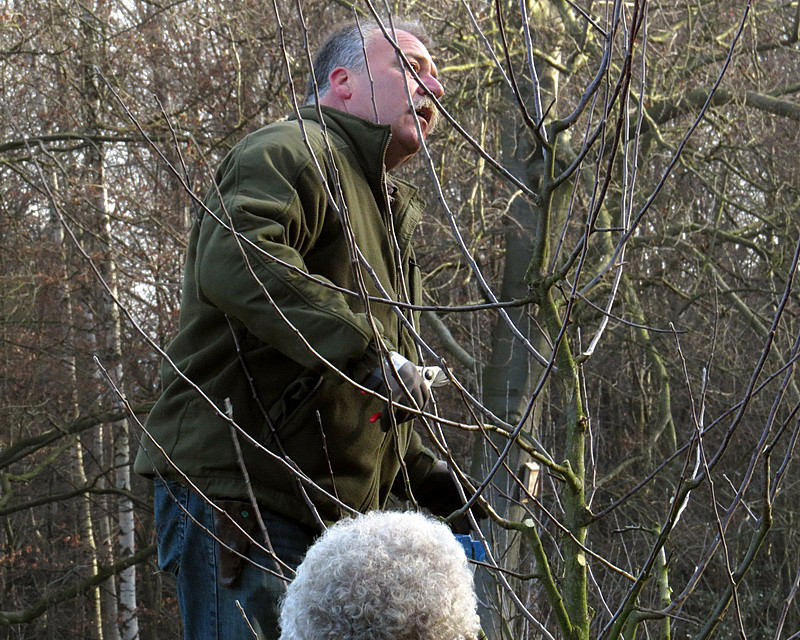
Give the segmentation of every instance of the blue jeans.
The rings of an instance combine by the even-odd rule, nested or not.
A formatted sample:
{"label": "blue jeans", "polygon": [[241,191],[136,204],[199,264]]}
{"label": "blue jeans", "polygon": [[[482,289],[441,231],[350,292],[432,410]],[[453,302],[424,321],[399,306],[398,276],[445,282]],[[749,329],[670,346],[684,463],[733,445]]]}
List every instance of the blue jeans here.
{"label": "blue jeans", "polygon": [[[219,580],[221,546],[209,533],[216,535],[215,510],[206,500],[177,482],[158,480],[154,481],[154,503],[159,567],[176,576],[178,599],[184,626],[184,640],[278,640],[279,600],[285,591],[286,581],[246,561],[242,562],[242,570],[232,587],[223,586]],[[296,569],[313,541],[315,532],[278,514],[262,509],[261,513],[275,553],[289,566]],[[277,566],[271,556],[251,543],[246,553],[247,558],[275,572]],[[262,535],[258,530],[252,537],[263,544]],[[247,622],[237,604],[237,600],[247,616]],[[292,573],[283,568],[284,576]],[[241,503],[245,509],[250,507],[245,503]]]}

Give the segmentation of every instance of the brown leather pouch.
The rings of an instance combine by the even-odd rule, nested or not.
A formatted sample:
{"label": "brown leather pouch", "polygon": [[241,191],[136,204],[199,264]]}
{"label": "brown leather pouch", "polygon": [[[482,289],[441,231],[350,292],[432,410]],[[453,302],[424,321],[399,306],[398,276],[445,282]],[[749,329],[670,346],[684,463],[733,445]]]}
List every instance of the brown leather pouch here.
{"label": "brown leather pouch", "polygon": [[215,512],[215,533],[218,539],[217,546],[219,560],[218,575],[218,580],[221,585],[229,588],[234,586],[246,561],[242,556],[246,556],[251,542],[234,523],[238,524],[249,536],[253,537],[257,529],[257,521],[251,504],[243,501],[225,500],[215,500],[215,504],[225,513]]}

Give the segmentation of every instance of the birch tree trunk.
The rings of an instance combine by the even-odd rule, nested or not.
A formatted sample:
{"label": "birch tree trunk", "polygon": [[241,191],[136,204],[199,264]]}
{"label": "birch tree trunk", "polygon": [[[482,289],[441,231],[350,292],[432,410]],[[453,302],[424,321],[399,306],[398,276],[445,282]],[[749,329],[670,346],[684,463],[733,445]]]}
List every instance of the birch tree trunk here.
{"label": "birch tree trunk", "polygon": [[[102,366],[115,389],[124,393],[125,385],[122,367],[122,332],[120,312],[114,300],[119,300],[119,291],[107,187],[105,175],[105,151],[103,143],[99,141],[89,147],[86,154],[86,168],[91,180],[87,198],[91,211],[97,218],[97,223],[89,227],[97,230],[98,247],[96,263],[105,282],[96,284],[102,317],[97,319],[98,337],[97,344],[103,346],[103,353],[98,355],[97,362]],[[135,551],[135,522],[132,502],[123,494],[131,490],[131,467],[128,422],[123,420],[105,427],[109,442],[101,444],[111,446],[110,456],[112,463],[114,488],[121,490],[116,499],[117,528],[115,537],[116,555],[120,558],[131,556]],[[83,25],[85,51],[82,71],[85,102],[85,127],[88,134],[97,137],[101,130],[101,116],[104,106],[98,84],[96,60],[100,59],[100,47],[104,46],[103,34],[106,24],[105,19],[88,10]],[[131,566],[122,570],[116,577],[116,584],[110,580],[107,585],[112,588],[107,619],[111,640],[136,640],[139,636],[136,597],[136,566]],[[109,9],[97,6],[96,11]]]}
{"label": "birch tree trunk", "polygon": [[[74,332],[76,322],[68,264],[69,245],[66,240],[64,230],[60,221],[54,217],[53,224],[54,239],[61,247],[62,281],[61,306],[66,317],[65,327],[68,332]],[[91,551],[90,565],[92,574],[97,574],[100,565],[93,521],[91,497],[87,492],[80,497],[80,523],[82,537]],[[67,415],[68,421],[75,421],[80,415],[80,410],[78,386],[76,356],[73,351],[65,355],[65,365],[69,377],[70,399],[71,409]],[[74,437],[75,444],[72,453],[72,472],[77,486],[86,488],[89,484],[84,463],[84,449],[80,434]],[[98,640],[103,640],[103,624],[101,591],[99,587],[93,590],[91,597],[92,601],[94,633],[92,637]],[[58,174],[54,174],[54,191],[59,192]],[[64,341],[68,344],[75,344],[69,337]]]}

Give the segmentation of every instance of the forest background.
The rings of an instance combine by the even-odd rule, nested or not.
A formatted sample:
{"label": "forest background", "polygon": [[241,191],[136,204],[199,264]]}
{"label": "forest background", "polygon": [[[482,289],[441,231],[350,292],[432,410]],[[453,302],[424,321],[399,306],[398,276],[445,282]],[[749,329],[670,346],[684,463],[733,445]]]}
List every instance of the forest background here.
{"label": "forest background", "polygon": [[0,638],[164,639],[180,637],[174,585],[157,569],[148,482],[131,475],[131,458],[143,433],[141,423],[158,392],[159,349],[175,334],[183,257],[188,231],[215,167],[242,135],[294,111],[312,51],[327,26],[358,16],[416,16],[426,21],[438,44],[433,49],[445,87],[443,124],[402,174],[422,185],[430,206],[414,239],[427,293],[419,341],[427,363],[444,366],[450,379],[421,428],[429,444],[477,481],[491,520],[482,528],[490,558],[477,571],[484,625],[491,638],[800,638],[800,494],[795,455],[800,424],[797,366],[800,343],[798,124],[800,120],[800,6],[797,0],[442,0],[389,2],[302,0],[5,0],[0,12]]}

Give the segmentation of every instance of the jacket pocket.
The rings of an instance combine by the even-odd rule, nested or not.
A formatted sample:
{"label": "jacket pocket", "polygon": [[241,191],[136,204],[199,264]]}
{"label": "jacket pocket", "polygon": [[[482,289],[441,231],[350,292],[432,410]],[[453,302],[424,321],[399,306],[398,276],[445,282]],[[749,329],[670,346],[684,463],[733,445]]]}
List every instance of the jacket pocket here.
{"label": "jacket pocket", "polygon": [[[375,470],[372,475],[369,486],[358,508],[362,512],[377,509],[382,509],[386,506],[381,501],[381,474],[380,470]],[[382,466],[385,462],[387,448],[393,440],[394,437],[391,431],[384,433],[376,458]]]}
{"label": "jacket pocket", "polygon": [[265,428],[266,435],[265,439],[267,443],[271,443],[277,438],[289,438],[300,427],[304,426],[309,420],[313,419],[313,412],[316,406],[313,400],[323,383],[323,378],[318,375],[305,375],[296,379],[288,385],[279,400],[268,410]]}

